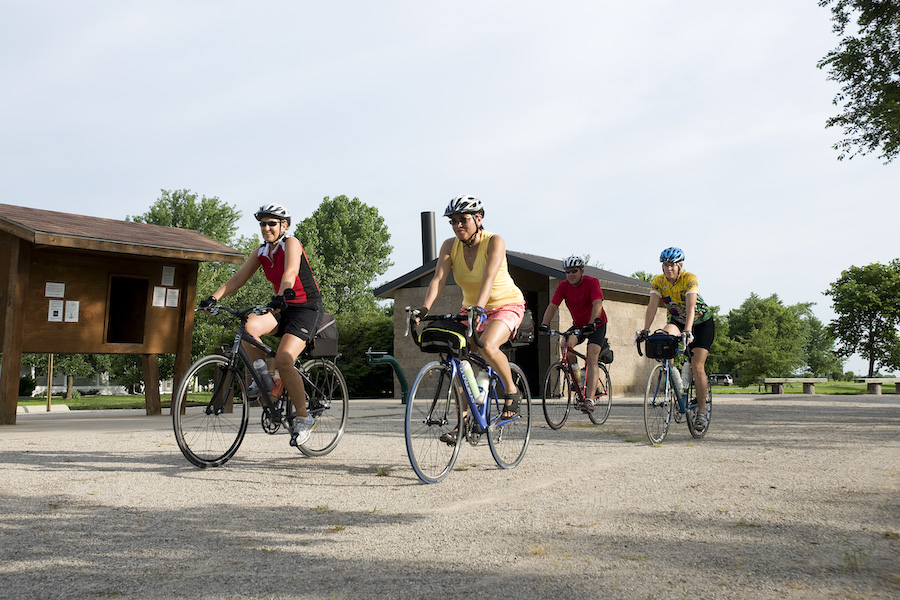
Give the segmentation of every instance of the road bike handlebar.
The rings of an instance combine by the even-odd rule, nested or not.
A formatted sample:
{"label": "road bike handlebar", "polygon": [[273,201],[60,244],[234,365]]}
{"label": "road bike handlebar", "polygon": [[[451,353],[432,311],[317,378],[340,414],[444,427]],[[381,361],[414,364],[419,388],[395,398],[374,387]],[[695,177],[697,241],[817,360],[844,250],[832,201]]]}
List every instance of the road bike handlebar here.
{"label": "road bike handlebar", "polygon": [[212,315],[217,315],[220,311],[224,311],[245,322],[250,314],[263,315],[273,311],[272,307],[261,305],[257,305],[241,309],[236,309],[220,304],[215,304],[205,308],[196,308],[194,312],[206,312]]}
{"label": "road bike handlebar", "polygon": [[467,316],[473,313],[475,307],[469,307],[466,309],[468,314],[452,314],[428,315],[420,317],[418,309],[413,309],[410,307],[406,307],[407,319],[407,324],[404,336],[408,336],[412,330],[414,342],[420,346],[419,337],[417,334],[417,322],[422,321],[447,320],[454,320],[459,322],[468,321],[467,328],[467,337],[471,337],[474,343],[479,347],[483,347],[480,341],[480,337],[474,326],[473,320]]}
{"label": "road bike handlebar", "polygon": [[[644,335],[644,331],[648,331],[646,330],[636,332],[633,347],[636,347],[639,356],[644,356],[644,354],[641,350],[641,342],[646,343],[646,340],[651,334]],[[686,347],[687,332],[682,332],[680,336],[681,340],[681,347],[683,351]],[[654,333],[660,332],[667,333],[658,328]],[[671,336],[675,338],[679,336]]]}

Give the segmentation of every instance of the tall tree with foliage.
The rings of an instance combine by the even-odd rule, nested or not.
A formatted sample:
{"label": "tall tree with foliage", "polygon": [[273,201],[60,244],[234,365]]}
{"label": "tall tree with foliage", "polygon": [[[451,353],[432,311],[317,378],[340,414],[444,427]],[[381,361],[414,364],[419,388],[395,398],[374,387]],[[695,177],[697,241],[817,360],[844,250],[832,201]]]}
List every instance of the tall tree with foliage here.
{"label": "tall tree with foliage", "polygon": [[868,361],[868,377],[873,377],[878,368],[900,369],[900,339],[897,334],[900,323],[900,259],[895,259],[889,264],[874,263],[863,267],[852,266],[843,272],[838,280],[832,283],[825,294],[831,297],[837,318],[829,324],[829,330],[839,340],[838,355],[845,357],[857,353]]}
{"label": "tall tree with foliage", "polygon": [[789,376],[806,363],[805,350],[808,338],[808,328],[802,320],[802,316],[809,305],[785,306],[776,294],[764,299],[752,293],[740,307],[729,312],[728,319],[729,334],[732,342],[729,346],[733,368],[741,385],[747,385],[755,381],[758,377]]}
{"label": "tall tree with foliage", "polygon": [[[819,61],[818,68],[828,68],[828,78],[841,84],[841,90],[834,99],[834,105],[843,107],[842,113],[826,120],[826,127],[841,126],[847,137],[835,144],[839,159],[879,152],[879,157],[890,163],[900,152],[900,37],[900,3],[895,0],[820,0],[819,6],[831,6],[834,33],[842,37],[839,46]],[[847,30],[853,16],[857,18],[855,35]]]}
{"label": "tall tree with foliage", "polygon": [[[241,250],[245,256],[257,249],[259,238],[235,238],[237,222],[243,214],[234,206],[223,202],[218,198],[201,196],[186,190],[161,190],[161,195],[146,213],[128,218],[137,222],[195,230],[213,239]],[[196,313],[191,357],[196,358],[214,351],[222,344],[230,343],[234,333],[233,325],[221,317],[214,317],[205,313]],[[221,286],[240,266],[228,263],[204,262],[199,265],[197,288],[197,299],[205,298]],[[265,303],[272,296],[272,287],[259,270],[243,287],[228,298],[228,302],[239,307]],[[133,358],[115,362],[116,375],[133,378],[133,373],[139,369],[139,360]],[[169,376],[163,367],[169,363],[167,358],[160,362],[161,376]]]}
{"label": "tall tree with foliage", "polygon": [[815,377],[829,377],[835,380],[843,378],[843,362],[835,350],[835,335],[809,310],[804,320],[808,328],[807,342],[805,350],[806,356],[806,367],[809,375]]}
{"label": "tall tree with foliage", "polygon": [[630,277],[649,283],[652,282],[654,275],[643,270],[639,270],[632,273]]}
{"label": "tall tree with foliage", "polygon": [[362,202],[357,198],[350,199],[343,194],[334,198],[325,197],[320,205],[310,216],[299,223],[295,234],[304,246],[313,271],[320,285],[325,309],[336,314],[351,313],[358,315],[376,315],[382,312],[375,300],[372,290],[375,279],[386,272],[393,263],[389,258],[393,248],[390,244],[390,234],[377,209]]}
{"label": "tall tree with foliage", "polygon": [[221,201],[216,197],[202,196],[198,202],[198,195],[186,189],[169,191],[163,189],[160,196],[146,213],[132,217],[128,216],[126,220],[143,223],[194,230],[225,244],[232,243],[241,214],[234,206]]}

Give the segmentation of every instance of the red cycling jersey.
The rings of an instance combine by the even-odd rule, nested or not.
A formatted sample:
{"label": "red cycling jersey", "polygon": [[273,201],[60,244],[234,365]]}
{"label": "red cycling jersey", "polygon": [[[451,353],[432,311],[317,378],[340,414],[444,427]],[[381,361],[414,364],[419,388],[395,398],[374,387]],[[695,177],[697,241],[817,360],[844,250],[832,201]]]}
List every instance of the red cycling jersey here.
{"label": "red cycling jersey", "polygon": [[[280,287],[285,268],[285,236],[273,247],[270,253],[268,244],[262,244],[258,250],[257,255],[266,277],[274,285],[276,295]],[[287,300],[287,304],[297,304],[309,302],[321,302],[321,294],[316,280],[312,273],[310,265],[304,249],[301,244],[301,262],[298,275],[293,285],[295,300]]]}

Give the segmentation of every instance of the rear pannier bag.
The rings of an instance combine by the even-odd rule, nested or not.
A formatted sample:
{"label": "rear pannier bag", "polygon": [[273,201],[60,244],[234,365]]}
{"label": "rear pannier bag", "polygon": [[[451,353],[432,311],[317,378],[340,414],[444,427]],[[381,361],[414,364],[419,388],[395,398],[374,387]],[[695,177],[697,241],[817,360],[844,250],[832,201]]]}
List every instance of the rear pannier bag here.
{"label": "rear pannier bag", "polygon": [[336,324],[335,315],[328,313],[323,313],[314,338],[310,352],[310,356],[315,357],[332,357],[338,355],[338,330]]}
{"label": "rear pannier bag", "polygon": [[467,326],[461,322],[450,319],[439,319],[429,322],[420,334],[420,346],[422,351],[432,353],[452,352],[456,353],[467,346]]}
{"label": "rear pannier bag", "polygon": [[657,359],[670,359],[676,356],[678,347],[679,337],[668,334],[662,331],[657,331],[648,337],[645,343],[645,353],[648,358]]}

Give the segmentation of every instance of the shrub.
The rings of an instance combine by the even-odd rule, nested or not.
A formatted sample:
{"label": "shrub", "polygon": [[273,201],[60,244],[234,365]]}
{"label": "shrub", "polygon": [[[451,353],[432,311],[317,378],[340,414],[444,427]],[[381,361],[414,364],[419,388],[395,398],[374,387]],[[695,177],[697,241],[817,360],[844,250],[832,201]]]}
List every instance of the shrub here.
{"label": "shrub", "polygon": [[20,377],[18,395],[21,397],[31,397],[36,387],[36,380],[32,377],[27,375]]}

